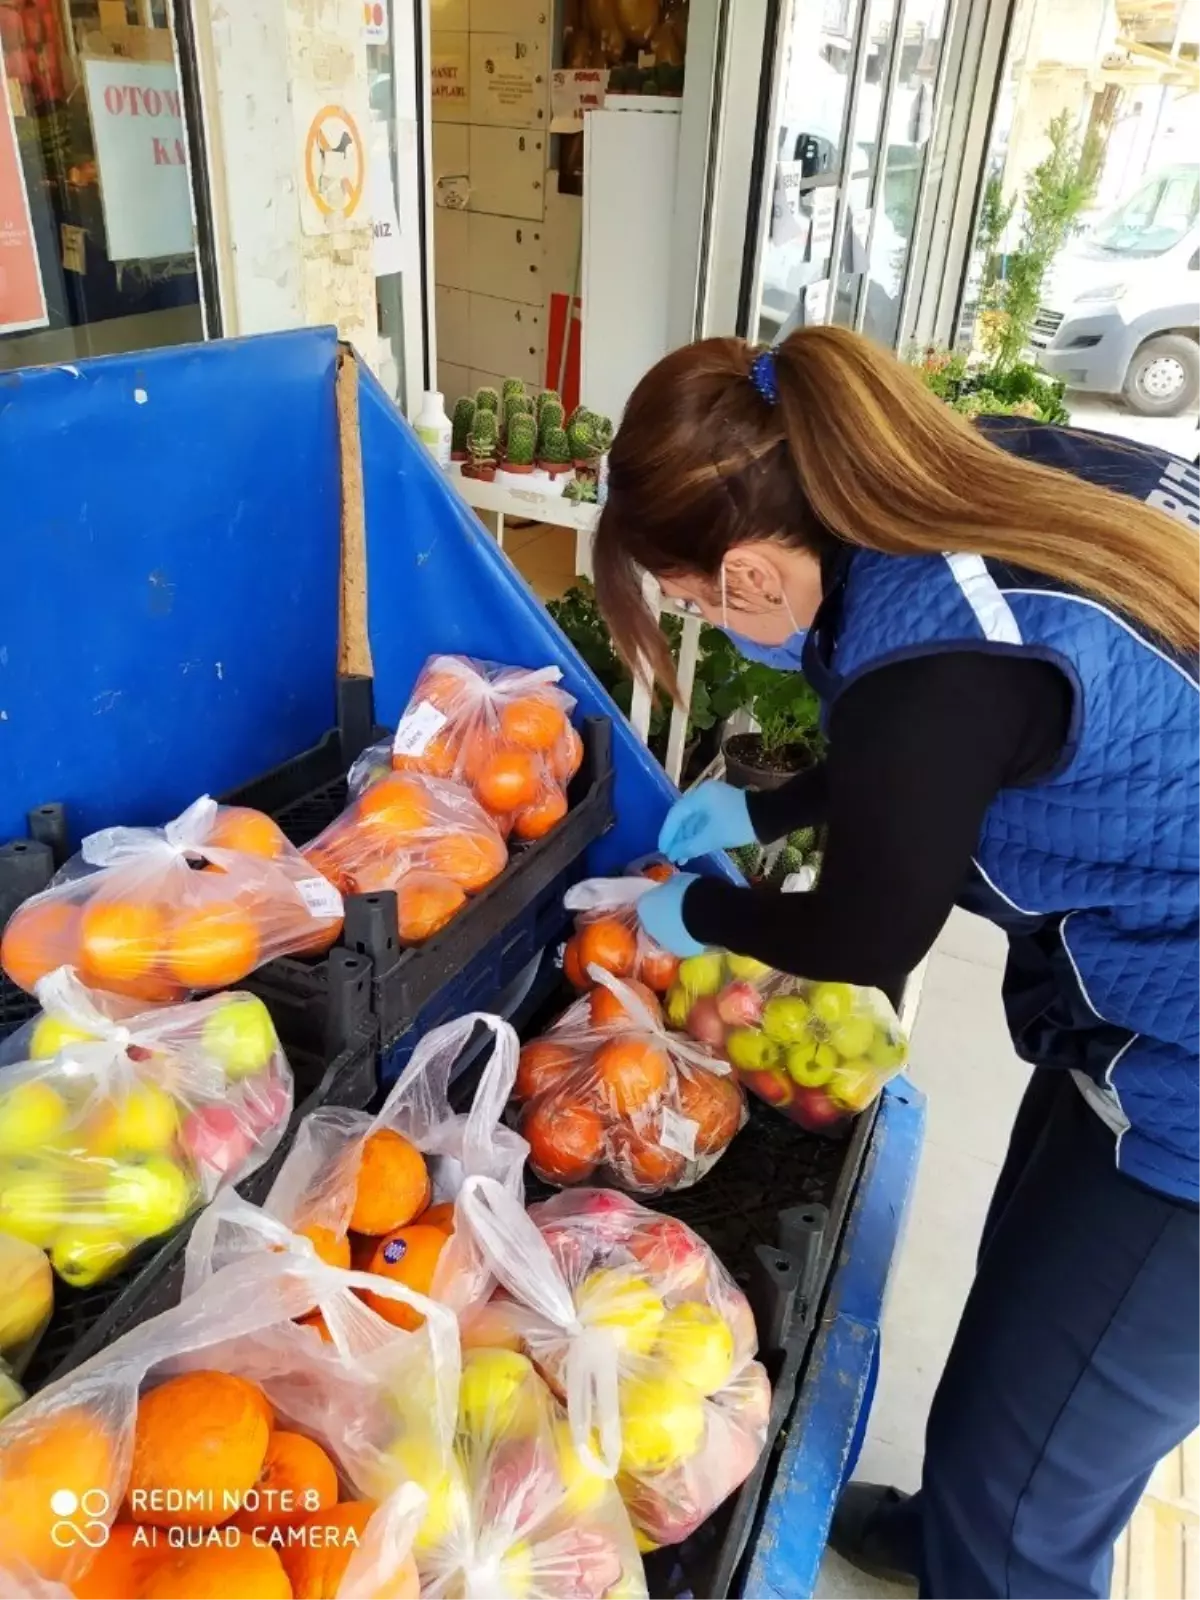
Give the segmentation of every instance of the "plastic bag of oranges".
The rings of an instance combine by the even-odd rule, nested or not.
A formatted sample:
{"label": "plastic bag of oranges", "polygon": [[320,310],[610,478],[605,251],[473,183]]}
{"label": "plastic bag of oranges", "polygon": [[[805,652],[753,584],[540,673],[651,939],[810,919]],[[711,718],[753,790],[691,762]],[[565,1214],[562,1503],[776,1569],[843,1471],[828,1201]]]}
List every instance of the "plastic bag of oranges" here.
{"label": "plastic bag of oranges", "polygon": [[30,991],[38,979],[62,964],[76,967],[88,985],[159,1004],[175,1001],[191,991],[228,987],[271,959],[289,953],[324,951],[333,942],[343,925],[341,893],[298,853],[271,819],[248,808],[224,807],[205,795],[163,828],[113,828],[90,835],[48,889],[22,904],[9,921],[0,944],[0,964],[18,986]]}
{"label": "plastic bag of oranges", "polygon": [[636,907],[642,896],[656,887],[658,881],[641,872],[619,877],[588,879],[571,887],[563,898],[566,909],[575,913],[574,931],[563,952],[563,971],[569,982],[583,992],[595,986],[589,970],[597,966],[617,978],[637,980],[659,995],[665,995],[675,981],[680,960],[651,940],[640,926]]}
{"label": "plastic bag of oranges", "polygon": [[[583,742],[569,720],[575,701],[557,686],[562,674],[557,667],[529,670],[448,655],[432,657],[426,662],[392,741],[390,760],[392,769],[454,779],[467,784],[504,833],[526,841],[543,837],[567,814],[567,786],[583,762]],[[377,748],[360,757],[350,775],[352,793],[379,775],[382,754]]]}
{"label": "plastic bag of oranges", "polygon": [[292,1110],[293,1078],[266,1008],[255,996],[235,992],[113,1020],[70,969],[59,969],[36,986],[43,1013],[21,1031],[29,1057],[0,1068],[0,1230],[46,1251],[59,1278],[75,1288],[87,1287],[118,1271],[136,1248],[173,1230],[223,1186],[238,1183],[256,1170],[279,1144]]}
{"label": "plastic bag of oranges", "polygon": [[598,966],[589,973],[597,987],[572,1005],[544,1035],[521,1050],[514,1093],[521,1106],[518,1127],[530,1146],[530,1166],[544,1181],[560,1186],[604,1180],[645,1196],[689,1186],[710,1169],[746,1120],[744,1094],[728,1063],[715,1050],[666,1030],[657,996],[641,984],[619,980]]}
{"label": "plastic bag of oranges", "polygon": [[[515,1078],[519,1044],[513,1029],[499,1017],[474,1013],[427,1033],[376,1116],[336,1107],[320,1108],[304,1120],[265,1205],[267,1210],[293,1227],[346,1252],[367,1271],[400,1281],[459,1311],[488,1293],[491,1281],[468,1237],[456,1229],[456,1200],[465,1176],[478,1172],[497,1179],[519,1200],[528,1144],[501,1121]],[[478,1029],[490,1031],[495,1040],[467,1114],[454,1112],[448,1092],[454,1070]],[[381,1314],[405,1317],[404,1309],[383,1307]]]}
{"label": "plastic bag of oranges", "polygon": [[771,1400],[769,1381],[756,1357],[756,1329],[747,1299],[705,1243],[681,1221],[660,1215],[609,1189],[577,1190],[522,1212],[497,1185],[471,1178],[461,1200],[462,1215],[506,1294],[475,1310],[463,1323],[464,1371],[477,1340],[510,1344],[529,1356],[567,1406],[573,1437],[612,1471],[645,1548],[679,1542],[696,1529],[752,1471],[766,1440]]}
{"label": "plastic bag of oranges", "polygon": [[[0,1426],[0,1587],[20,1594],[70,1592],[77,1597],[137,1595],[149,1600],[199,1595],[306,1597],[419,1594],[411,1544],[429,1508],[426,1497],[397,1463],[400,1438],[425,1450],[433,1438],[442,1463],[453,1432],[459,1366],[457,1330],[445,1309],[422,1301],[449,1370],[449,1382],[416,1384],[407,1349],[412,1336],[360,1356],[310,1335],[298,1340],[292,1319],[319,1303],[335,1308],[362,1277],[282,1253],[236,1262],[210,1279],[197,1294],[132,1330],[77,1371],[40,1392]],[[421,1432],[397,1436],[394,1396],[399,1390]]]}
{"label": "plastic bag of oranges", "polygon": [[362,792],[303,852],[306,859],[344,894],[396,891],[400,940],[408,944],[423,942],[457,915],[471,895],[485,889],[506,867],[509,852],[498,826],[463,784],[418,774],[386,773]]}

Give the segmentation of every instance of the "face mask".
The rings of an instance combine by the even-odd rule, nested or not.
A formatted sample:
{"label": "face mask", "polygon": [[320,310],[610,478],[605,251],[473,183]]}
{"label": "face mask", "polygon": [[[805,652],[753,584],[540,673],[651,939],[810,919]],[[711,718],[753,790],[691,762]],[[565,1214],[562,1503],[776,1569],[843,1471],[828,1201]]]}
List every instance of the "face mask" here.
{"label": "face mask", "polygon": [[781,597],[795,631],[781,644],[773,646],[762,644],[738,634],[729,626],[726,599],[725,573],[722,567],[721,574],[722,630],[743,656],[752,661],[781,671],[796,672],[800,670],[803,649],[808,630],[798,626],[786,596]]}

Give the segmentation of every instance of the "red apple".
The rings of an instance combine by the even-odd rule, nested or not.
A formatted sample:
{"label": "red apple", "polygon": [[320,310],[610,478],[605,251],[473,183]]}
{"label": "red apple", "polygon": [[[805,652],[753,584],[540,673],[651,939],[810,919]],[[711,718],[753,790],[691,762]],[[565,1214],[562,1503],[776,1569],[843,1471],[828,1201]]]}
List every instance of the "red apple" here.
{"label": "red apple", "polygon": [[754,1072],[744,1072],[739,1075],[749,1090],[768,1103],[782,1108],[791,1104],[795,1088],[786,1073],[773,1069],[768,1071]]}
{"label": "red apple", "polygon": [[847,1113],[821,1088],[809,1089],[797,1088],[791,1114],[798,1123],[812,1131],[819,1131],[843,1121]]}
{"label": "red apple", "polygon": [[228,1104],[213,1104],[198,1109],[186,1119],[183,1129],[183,1141],[195,1162],[220,1176],[233,1172],[243,1164],[254,1148],[255,1142],[254,1132],[248,1125],[245,1117]]}
{"label": "red apple", "polygon": [[243,1081],[239,1103],[239,1114],[247,1121],[256,1134],[261,1134],[287,1120],[292,1108],[292,1085],[282,1078],[260,1074]]}
{"label": "red apple", "polygon": [[704,1279],[709,1269],[709,1247],[682,1222],[674,1218],[664,1217],[639,1229],[628,1241],[628,1250],[653,1278],[658,1292],[683,1292]]}
{"label": "red apple", "polygon": [[716,1006],[722,1022],[731,1027],[757,1027],[761,1021],[763,1010],[763,999],[758,990],[750,983],[743,981],[735,981],[726,986],[717,997]]}
{"label": "red apple", "polygon": [[725,1024],[721,1016],[716,999],[710,996],[705,996],[696,1001],[689,1012],[687,1020],[687,1031],[694,1038],[701,1042],[718,1048],[723,1045],[725,1037]]}
{"label": "red apple", "polygon": [[554,1509],[561,1497],[561,1481],[553,1447],[549,1441],[536,1437],[504,1436],[494,1443],[485,1466],[486,1480],[481,1486],[480,1519],[483,1526],[498,1524],[515,1528],[533,1528]]}
{"label": "red apple", "polygon": [[603,1594],[620,1579],[622,1568],[620,1552],[612,1539],[598,1528],[579,1525],[561,1529],[548,1538],[536,1540],[539,1567],[552,1579],[554,1593],[564,1600],[591,1600]]}

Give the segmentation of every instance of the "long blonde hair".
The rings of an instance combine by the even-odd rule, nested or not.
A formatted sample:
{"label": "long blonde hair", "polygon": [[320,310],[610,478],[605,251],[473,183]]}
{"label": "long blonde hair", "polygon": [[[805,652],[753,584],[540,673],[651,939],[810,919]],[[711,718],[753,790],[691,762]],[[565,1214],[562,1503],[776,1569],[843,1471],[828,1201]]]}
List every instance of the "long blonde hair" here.
{"label": "long blonde hair", "polygon": [[1193,530],[1146,503],[1004,451],[928,391],[911,369],[858,334],[832,326],[796,331],[773,352],[779,401],[769,404],[749,379],[755,350],[739,338],[708,339],[669,354],[640,381],[629,402],[610,454],[607,500],[593,549],[597,596],[619,648],[629,662],[647,661],[661,680],[674,683],[669,651],[642,594],[640,575],[717,577],[729,548],[769,537],[818,553],[833,540],[894,555],[923,555],[952,551],[976,553],[1051,577],[1112,606],[1175,648],[1194,652],[1200,632],[1200,545]]}

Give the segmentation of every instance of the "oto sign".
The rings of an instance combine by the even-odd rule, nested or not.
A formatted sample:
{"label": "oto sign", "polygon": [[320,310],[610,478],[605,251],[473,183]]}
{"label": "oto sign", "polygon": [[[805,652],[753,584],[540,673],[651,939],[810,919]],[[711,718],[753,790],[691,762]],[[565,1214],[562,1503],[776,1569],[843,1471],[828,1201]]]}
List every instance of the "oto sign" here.
{"label": "oto sign", "polygon": [[85,83],[94,136],[109,259],[115,262],[191,254],[194,248],[192,209],[179,83],[173,63],[94,57],[84,59]]}

